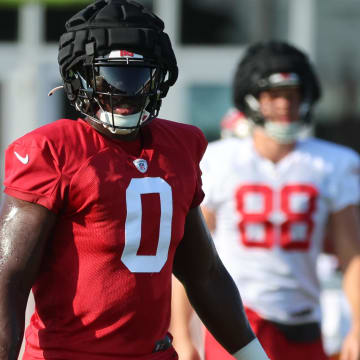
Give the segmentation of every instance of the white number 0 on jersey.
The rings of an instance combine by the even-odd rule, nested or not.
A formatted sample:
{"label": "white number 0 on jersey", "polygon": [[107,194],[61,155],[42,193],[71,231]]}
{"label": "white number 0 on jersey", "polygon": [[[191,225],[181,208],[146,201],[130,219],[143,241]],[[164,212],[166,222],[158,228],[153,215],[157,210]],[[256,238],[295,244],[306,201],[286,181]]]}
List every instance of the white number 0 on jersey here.
{"label": "white number 0 on jersey", "polygon": [[[167,260],[171,237],[171,229],[173,212],[172,195],[172,190],[169,184],[161,178],[157,177],[147,177],[143,178],[136,178],[132,179],[126,191],[126,198],[127,214],[125,226],[125,244],[121,259],[127,268],[132,272],[137,273],[160,272]],[[142,211],[141,194],[155,193],[159,194],[161,210],[159,236],[156,255],[137,255],[141,239],[141,227]]]}

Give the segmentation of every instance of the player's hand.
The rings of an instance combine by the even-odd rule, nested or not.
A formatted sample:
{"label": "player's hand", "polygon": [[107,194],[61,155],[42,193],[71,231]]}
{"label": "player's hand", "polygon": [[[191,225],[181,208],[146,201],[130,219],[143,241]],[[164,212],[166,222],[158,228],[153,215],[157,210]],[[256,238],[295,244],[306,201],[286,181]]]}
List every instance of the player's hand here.
{"label": "player's hand", "polygon": [[179,360],[201,360],[201,358],[198,352],[195,348],[191,348],[193,349],[188,349],[188,351],[186,353],[182,354],[179,356]]}
{"label": "player's hand", "polygon": [[175,346],[175,348],[178,354],[179,358],[179,360],[201,360],[200,354],[199,353],[195,347],[191,344],[184,345],[184,344],[180,346]]}
{"label": "player's hand", "polygon": [[345,338],[342,347],[340,355],[340,360],[360,360],[360,332],[355,330],[350,330],[350,331]]}

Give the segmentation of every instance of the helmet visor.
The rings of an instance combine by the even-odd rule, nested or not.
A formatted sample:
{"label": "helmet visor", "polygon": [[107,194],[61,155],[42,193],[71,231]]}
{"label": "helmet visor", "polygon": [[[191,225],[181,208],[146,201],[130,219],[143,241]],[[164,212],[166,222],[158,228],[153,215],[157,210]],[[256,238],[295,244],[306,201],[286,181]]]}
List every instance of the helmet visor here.
{"label": "helmet visor", "polygon": [[156,68],[137,66],[99,66],[95,68],[95,72],[96,92],[106,94],[131,96],[150,95],[154,90]]}

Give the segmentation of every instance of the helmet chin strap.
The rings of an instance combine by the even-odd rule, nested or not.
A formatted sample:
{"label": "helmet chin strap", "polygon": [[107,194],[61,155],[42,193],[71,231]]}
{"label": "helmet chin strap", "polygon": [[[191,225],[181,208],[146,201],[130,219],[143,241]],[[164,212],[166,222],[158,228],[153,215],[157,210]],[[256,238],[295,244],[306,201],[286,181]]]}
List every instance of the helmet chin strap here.
{"label": "helmet chin strap", "polygon": [[141,119],[145,114],[145,110],[129,115],[114,114],[100,109],[99,112],[99,119],[104,127],[114,134],[128,134],[136,130],[136,127],[141,123]]}
{"label": "helmet chin strap", "polygon": [[300,118],[298,121],[284,124],[266,120],[261,113],[259,101],[254,96],[249,94],[244,98],[247,104],[251,110],[253,115],[250,118],[253,122],[255,126],[261,127],[266,134],[277,141],[282,144],[289,144],[293,143],[297,140],[302,137],[305,128],[305,124],[304,119],[309,110],[307,102],[303,102],[300,106],[299,112]]}
{"label": "helmet chin strap", "polygon": [[290,144],[295,142],[299,139],[301,132],[303,128],[303,123],[298,121],[293,123],[286,124],[282,124],[269,121],[266,121],[263,127],[265,133],[270,137],[282,144]]}
{"label": "helmet chin strap", "polygon": [[133,114],[127,115],[117,114],[113,112],[108,112],[103,109],[101,105],[97,100],[99,106],[99,110],[97,115],[100,123],[108,130],[112,133],[115,134],[125,135],[134,132],[150,115],[145,109],[149,102],[149,99],[147,99],[145,105],[141,111]]}

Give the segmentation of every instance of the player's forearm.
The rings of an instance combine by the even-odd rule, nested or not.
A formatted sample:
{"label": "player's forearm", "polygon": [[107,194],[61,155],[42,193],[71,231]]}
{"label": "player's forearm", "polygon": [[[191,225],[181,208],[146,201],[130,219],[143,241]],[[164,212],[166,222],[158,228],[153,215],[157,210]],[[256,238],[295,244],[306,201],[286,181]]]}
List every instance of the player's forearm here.
{"label": "player's forearm", "polygon": [[349,304],[351,308],[352,316],[352,330],[357,331],[360,335],[360,255],[357,255],[351,260],[346,269],[344,273],[343,284],[344,290],[346,294]]}
{"label": "player's forearm", "polygon": [[[16,332],[15,334],[11,334],[11,330],[7,331],[8,330],[3,328],[5,327],[1,327],[0,340],[0,360],[16,360],[18,357],[19,352],[22,340],[22,336],[19,331],[19,336],[16,336]],[[4,319],[0,319],[1,322]]]}
{"label": "player's forearm", "polygon": [[189,302],[182,284],[173,276],[172,289],[171,319],[169,331],[173,336],[173,345],[179,357],[179,359],[186,360],[200,359],[200,355],[198,354],[192,338],[190,327],[191,319],[193,312],[193,310]]}
{"label": "player's forearm", "polygon": [[255,336],[250,326],[244,311],[241,299],[235,284],[220,262],[210,271],[206,279],[201,283],[191,283],[185,284],[188,296],[194,308],[207,328],[214,336],[230,353],[234,353],[249,343]]}
{"label": "player's forearm", "polygon": [[170,326],[169,330],[174,337],[173,345],[177,348],[176,344],[183,343],[192,343],[191,333],[190,328],[190,324],[193,313],[194,312],[185,292],[184,288],[180,281],[173,275],[172,284],[172,309]]}
{"label": "player's forearm", "polygon": [[[2,295],[0,298],[0,360],[16,360],[20,349],[23,337],[24,325],[24,316],[26,315],[21,316],[20,311],[16,308],[19,304],[19,299],[14,297],[10,297],[6,296],[7,291],[0,286],[0,292]],[[23,312],[25,314],[25,308]]]}

